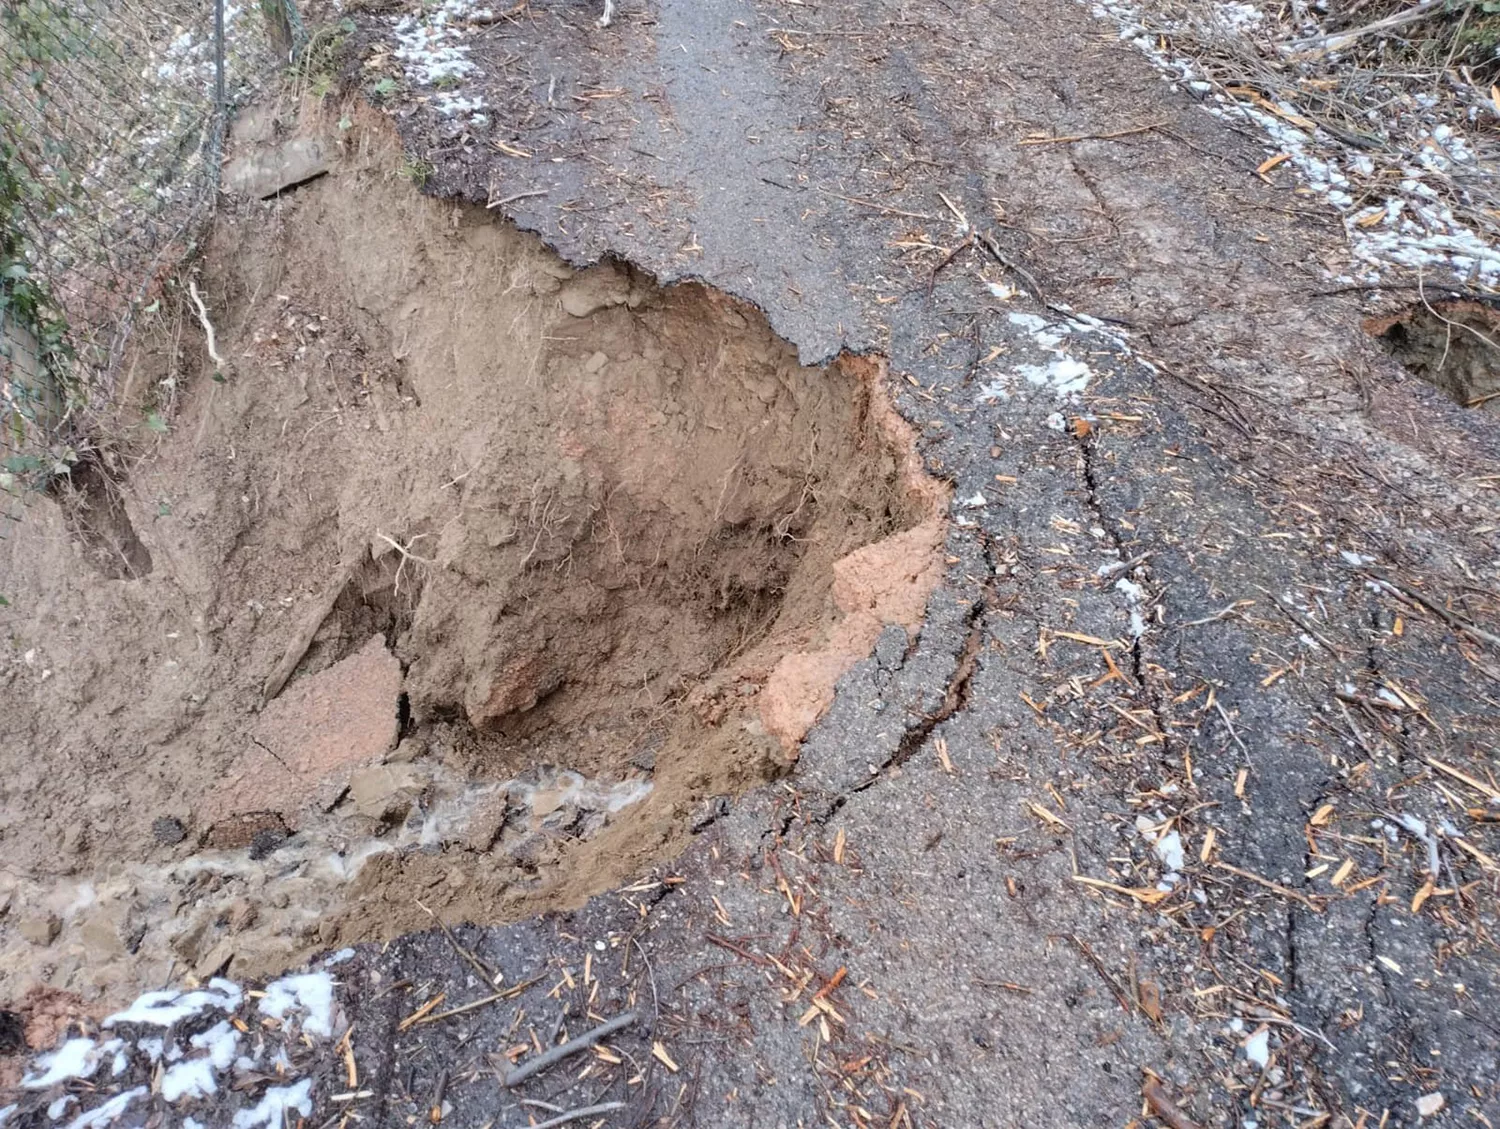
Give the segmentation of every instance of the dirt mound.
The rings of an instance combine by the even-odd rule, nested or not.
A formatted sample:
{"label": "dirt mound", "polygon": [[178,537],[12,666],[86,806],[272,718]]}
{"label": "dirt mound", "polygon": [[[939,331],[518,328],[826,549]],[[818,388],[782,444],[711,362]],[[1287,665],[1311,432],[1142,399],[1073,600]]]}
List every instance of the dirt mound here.
{"label": "dirt mound", "polygon": [[704,802],[783,772],[844,673],[891,623],[914,630],[941,568],[943,491],[922,477],[906,428],[884,402],[879,364],[850,357],[825,369],[804,368],[756,311],[700,285],[664,289],[622,263],[573,271],[542,245],[483,212],[420,197],[380,127],[361,124],[327,142],[333,172],[281,199],[225,207],[198,279],[216,327],[220,366],[195,345],[192,310],[165,311],[143,337],[126,382],[141,424],[1,545],[14,610],[3,692],[19,707],[0,759],[0,846],[13,908],[0,922],[0,1000],[33,982],[116,1000],[175,971],[261,973],[320,948],[428,923],[425,910],[484,921],[579,901],[682,843]]}

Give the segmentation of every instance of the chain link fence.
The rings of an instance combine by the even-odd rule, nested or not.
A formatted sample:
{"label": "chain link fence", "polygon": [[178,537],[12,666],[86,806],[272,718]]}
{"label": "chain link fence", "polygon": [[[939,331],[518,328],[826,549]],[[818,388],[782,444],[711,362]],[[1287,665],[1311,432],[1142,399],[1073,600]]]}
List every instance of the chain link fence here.
{"label": "chain link fence", "polygon": [[78,456],[73,445],[91,412],[109,404],[131,330],[175,291],[175,277],[203,234],[215,203],[228,119],[233,109],[279,80],[301,47],[302,26],[293,0],[0,0],[0,426],[0,538],[21,516],[27,494],[68,472]]}

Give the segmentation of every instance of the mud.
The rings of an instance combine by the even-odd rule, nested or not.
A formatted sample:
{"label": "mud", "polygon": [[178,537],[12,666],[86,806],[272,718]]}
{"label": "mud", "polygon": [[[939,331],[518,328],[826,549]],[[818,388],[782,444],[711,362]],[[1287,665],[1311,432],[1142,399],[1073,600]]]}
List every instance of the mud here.
{"label": "mud", "polygon": [[190,317],[146,328],[130,371],[126,438],[95,454],[0,547],[12,603],[0,686],[14,709],[0,757],[1,1002],[41,984],[99,1008],[177,975],[265,974],[322,949],[430,924],[429,914],[490,922],[577,903],[672,852],[718,798],[781,774],[842,677],[892,624],[914,633],[942,565],[944,490],[924,479],[906,427],[884,400],[880,363],[848,356],[824,368],[806,368],[754,309],[695,283],[669,288],[614,262],[579,271],[485,211],[421,198],[384,127],[364,119],[330,139],[332,173],[282,198],[224,208],[197,280],[215,321],[222,366],[210,361]]}
{"label": "mud", "polygon": [[1436,387],[1462,406],[1500,412],[1500,312],[1494,305],[1466,299],[1426,301],[1394,315],[1367,318],[1363,327],[1386,347],[1395,359],[1420,378]]}

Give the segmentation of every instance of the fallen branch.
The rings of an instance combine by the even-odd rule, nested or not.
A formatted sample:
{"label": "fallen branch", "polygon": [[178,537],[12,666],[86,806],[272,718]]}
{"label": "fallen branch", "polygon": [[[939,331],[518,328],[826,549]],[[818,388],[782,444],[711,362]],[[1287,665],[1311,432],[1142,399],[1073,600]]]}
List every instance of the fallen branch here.
{"label": "fallen branch", "polygon": [[1110,133],[1060,136],[1050,137],[1029,137],[1015,143],[1017,147],[1056,144],[1066,144],[1085,141],[1096,141],[1111,140],[1150,132],[1169,124],[1169,120],[1164,119],[1143,125]]}
{"label": "fallen branch", "polygon": [[552,1129],[584,1118],[616,1111],[625,1108],[626,1103],[621,1101],[614,1101],[568,1111],[546,1121],[537,1124],[532,1129]]}
{"label": "fallen branch", "polygon": [[822,194],[845,202],[874,210],[882,214],[893,216],[922,220],[931,222],[936,218],[927,214],[907,211],[883,205],[875,201],[850,196],[819,187],[817,191]]}
{"label": "fallen branch", "polygon": [[352,577],[355,565],[348,564],[342,566],[333,581],[313,608],[289,644],[282,658],[263,685],[262,704],[267,703],[279,694],[306,653],[318,631]]}
{"label": "fallen branch", "polygon": [[[1424,0],[1413,8],[1383,18],[1357,28],[1316,36],[1286,44],[1285,48],[1289,53],[1315,50],[1339,50],[1367,35],[1388,31],[1416,22],[1434,13],[1446,10],[1453,11],[1450,7],[1451,0]],[[1469,0],[1465,7],[1471,8],[1479,6],[1482,0]]]}
{"label": "fallen branch", "polygon": [[1212,866],[1247,880],[1304,905],[1314,912],[1322,913],[1322,907],[1310,897],[1273,881],[1264,878],[1251,872],[1221,861],[1215,861]]}
{"label": "fallen branch", "polygon": [[1458,633],[1467,634],[1476,641],[1500,650],[1500,637],[1479,627],[1460,615],[1451,611],[1416,589],[1373,570],[1365,569],[1366,573],[1378,583],[1387,586],[1400,598],[1417,603],[1439,617]]}
{"label": "fallen branch", "polygon": [[616,1031],[626,1028],[637,1021],[638,1015],[633,1011],[627,1011],[558,1047],[552,1048],[528,1060],[507,1073],[502,1085],[512,1088],[536,1074],[567,1057],[587,1049]]}

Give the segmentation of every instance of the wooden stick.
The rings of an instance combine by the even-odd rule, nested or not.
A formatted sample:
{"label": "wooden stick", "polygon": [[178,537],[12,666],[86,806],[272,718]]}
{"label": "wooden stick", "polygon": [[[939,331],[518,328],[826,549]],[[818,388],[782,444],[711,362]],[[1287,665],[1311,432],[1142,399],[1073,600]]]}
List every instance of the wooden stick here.
{"label": "wooden stick", "polygon": [[1178,1108],[1155,1078],[1148,1077],[1142,1087],[1142,1095],[1158,1118],[1171,1129],[1198,1129],[1197,1125]]}
{"label": "wooden stick", "polygon": [[534,1129],[552,1129],[584,1118],[615,1111],[625,1108],[626,1103],[622,1101],[614,1101],[568,1111],[535,1126]]}
{"label": "wooden stick", "polygon": [[509,1072],[503,1082],[504,1087],[511,1088],[559,1061],[592,1046],[600,1040],[619,1030],[626,1028],[637,1021],[638,1015],[633,1011],[627,1011],[561,1046],[553,1048],[526,1061]]}
{"label": "wooden stick", "polygon": [[[1414,7],[1357,28],[1327,34],[1286,44],[1286,50],[1296,52],[1312,49],[1341,49],[1363,36],[1393,29],[1419,20],[1444,7],[1450,0],[1425,0]],[[1476,7],[1481,0],[1470,0],[1468,7]]]}
{"label": "wooden stick", "polygon": [[355,566],[351,564],[342,565],[333,581],[313,608],[288,646],[281,660],[263,685],[262,704],[273,699],[279,694],[306,653],[323,622],[331,612],[334,605],[353,576]]}
{"label": "wooden stick", "polygon": [[1083,141],[1091,141],[1110,140],[1153,131],[1171,123],[1166,119],[1111,133],[1027,138],[1015,143],[1018,147],[1054,144],[1065,144]]}
{"label": "wooden stick", "polygon": [[1322,912],[1322,908],[1312,898],[1248,871],[1221,861],[1216,861],[1212,864],[1217,868],[1245,879],[1301,903],[1314,912]]}
{"label": "wooden stick", "polygon": [[1129,1013],[1133,1010],[1130,1001],[1118,984],[1089,946],[1081,939],[1073,934],[1069,934],[1068,938],[1078,950],[1089,962],[1098,974],[1105,982],[1115,996],[1123,1010]]}
{"label": "wooden stick", "polygon": [[820,193],[845,202],[872,209],[883,214],[928,221],[933,221],[935,217],[925,214],[906,211],[886,206],[877,202],[845,195],[822,188],[817,188]]}
{"label": "wooden stick", "polygon": [[481,999],[437,1013],[425,1015],[414,1021],[413,1025],[433,1023],[486,1006],[492,1003],[512,998],[541,982],[545,978],[537,977]]}
{"label": "wooden stick", "polygon": [[465,960],[477,971],[484,982],[492,988],[496,987],[500,977],[498,972],[490,968],[471,951],[462,947],[449,927],[430,909],[417,899],[414,903],[436,922],[456,954]]}

